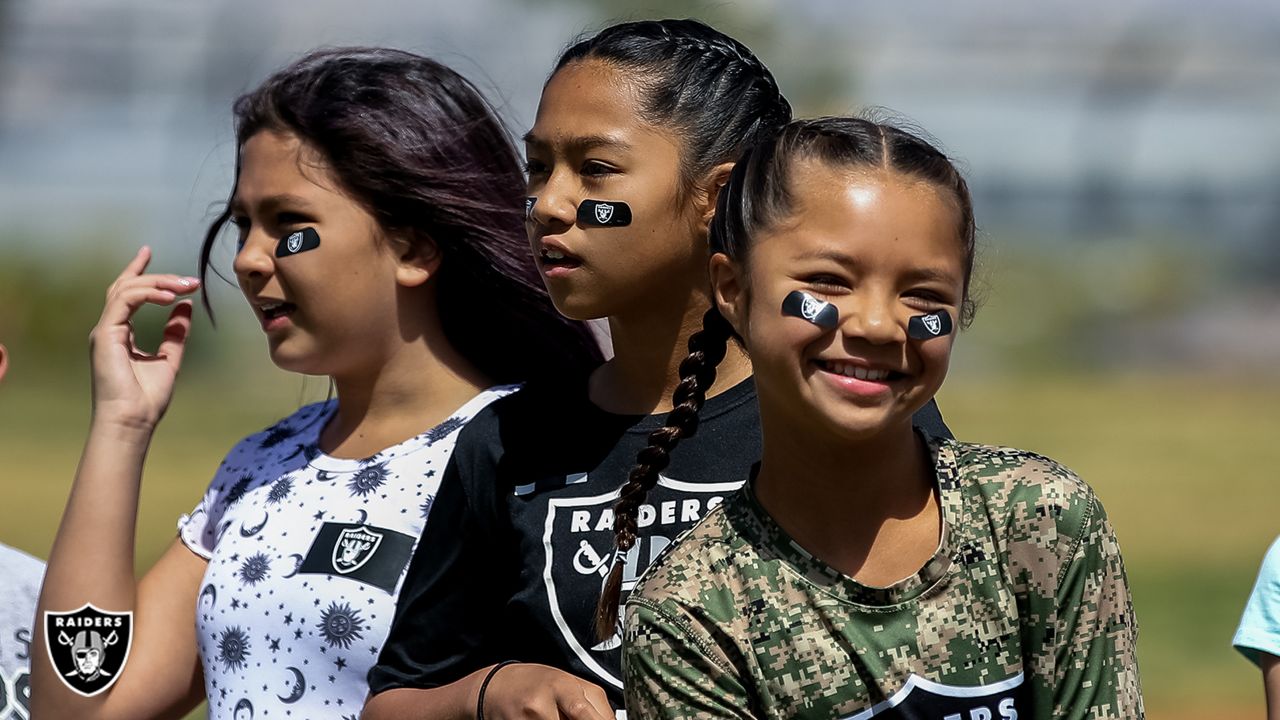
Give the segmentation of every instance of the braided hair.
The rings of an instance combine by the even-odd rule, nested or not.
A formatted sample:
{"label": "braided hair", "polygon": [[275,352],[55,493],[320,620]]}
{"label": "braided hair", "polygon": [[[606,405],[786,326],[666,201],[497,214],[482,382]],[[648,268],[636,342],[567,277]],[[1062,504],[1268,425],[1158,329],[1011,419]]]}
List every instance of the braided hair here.
{"label": "braided hair", "polygon": [[[598,60],[615,65],[634,77],[642,95],[640,106],[643,119],[656,126],[671,128],[681,141],[680,188],[684,196],[717,165],[734,161],[745,148],[774,134],[791,119],[792,111],[769,70],[745,45],[698,21],[669,20],[626,22],[608,28],[567,48],[557,63],[556,72],[575,61]],[[704,329],[689,338],[689,355],[679,366],[681,380],[674,393],[674,406],[663,427],[650,434],[648,446],[637,454],[637,464],[622,487],[615,508],[615,557],[596,610],[596,632],[602,639],[612,636],[616,627],[623,565],[617,558],[636,544],[638,508],[669,462],[669,454],[678,442],[696,433],[698,413],[715,378],[715,369],[725,355],[732,328],[713,307],[704,318]]]}

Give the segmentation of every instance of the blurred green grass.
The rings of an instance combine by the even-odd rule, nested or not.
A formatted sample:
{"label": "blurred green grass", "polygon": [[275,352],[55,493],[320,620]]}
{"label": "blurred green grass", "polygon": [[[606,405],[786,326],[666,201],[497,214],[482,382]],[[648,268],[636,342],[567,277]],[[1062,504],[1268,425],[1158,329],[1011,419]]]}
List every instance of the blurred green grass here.
{"label": "blurred green grass", "polygon": [[[1275,437],[1280,436],[1280,380],[1233,379],[1222,373],[1148,376],[1107,373],[1074,373],[1033,377],[951,377],[939,400],[948,422],[962,439],[1016,446],[1042,452],[1071,466],[1097,490],[1114,522],[1125,556],[1140,626],[1139,662],[1151,717],[1203,709],[1203,716],[1226,717],[1228,708],[1261,716],[1263,699],[1259,673],[1232,650],[1229,643],[1264,550],[1280,528],[1275,511]],[[178,393],[155,440],[146,468],[137,550],[140,571],[150,565],[173,537],[176,518],[195,503],[224,452],[240,437],[327,393],[324,380],[307,380],[272,369],[262,353],[252,358],[236,357],[216,370],[197,367],[181,378]],[[0,457],[5,458],[0,483],[6,501],[0,505],[0,539],[42,557],[47,556],[79,454],[89,414],[87,367],[43,371],[15,357],[12,375],[0,386]]]}

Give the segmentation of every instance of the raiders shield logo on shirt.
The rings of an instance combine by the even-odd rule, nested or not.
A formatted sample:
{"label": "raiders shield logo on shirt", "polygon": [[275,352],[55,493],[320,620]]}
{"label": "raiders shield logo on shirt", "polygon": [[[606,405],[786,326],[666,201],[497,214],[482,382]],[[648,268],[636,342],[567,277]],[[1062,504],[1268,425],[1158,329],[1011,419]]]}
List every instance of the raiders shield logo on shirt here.
{"label": "raiders shield logo on shirt", "polygon": [[[620,632],[599,643],[591,626],[573,627],[565,618],[583,616],[582,611],[564,610],[587,604],[593,606],[609,572],[614,553],[613,506],[619,496],[616,489],[607,493],[584,497],[552,497],[547,504],[544,582],[551,614],[566,643],[582,663],[593,671],[602,680],[622,689],[622,679],[602,662],[602,653],[618,653],[621,643]],[[621,558],[624,567],[620,602],[624,602],[642,573],[674,539],[739,487],[740,483],[688,483],[662,476],[638,512],[639,537],[635,546]],[[587,479],[582,474],[581,480],[559,484],[569,487]],[[549,538],[568,538],[567,542],[551,542]]]}
{"label": "raiders shield logo on shirt", "polygon": [[322,574],[347,578],[378,587],[388,592],[393,590],[412,553],[415,542],[415,537],[386,528],[378,527],[365,523],[342,523],[324,522],[296,572]]}
{"label": "raiders shield logo on shirt", "polygon": [[91,697],[104,691],[115,682],[128,657],[132,635],[132,612],[107,612],[88,604],[73,612],[46,612],[44,616],[44,637],[49,658],[59,677],[71,690],[85,697]]}

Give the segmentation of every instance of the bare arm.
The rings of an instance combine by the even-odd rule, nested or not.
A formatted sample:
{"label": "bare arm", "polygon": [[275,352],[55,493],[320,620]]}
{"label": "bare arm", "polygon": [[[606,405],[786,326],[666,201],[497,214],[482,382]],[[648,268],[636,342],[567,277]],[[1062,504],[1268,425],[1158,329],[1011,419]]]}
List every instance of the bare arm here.
{"label": "bare arm", "polygon": [[1267,704],[1267,720],[1280,720],[1280,657],[1264,652],[1259,657],[1262,672]]}
{"label": "bare arm", "polygon": [[[35,717],[118,718],[137,719],[179,717],[198,703],[202,693],[194,625],[196,592],[207,563],[176,541],[141,582],[135,581],[134,540],[142,468],[153,431],[168,405],[191,322],[191,304],[183,301],[173,308],[156,356],[143,353],[134,343],[130,318],[144,303],[168,304],[196,290],[196,283],[173,275],[143,275],[151,253],[144,247],[109,289],[103,314],[90,336],[93,373],[93,416],[86,444],[50,558],[38,606],[32,667],[31,709]],[[88,603],[110,612],[134,611],[134,636],[127,662],[112,687],[89,699],[71,691],[56,675],[43,646],[43,616],[46,611],[73,611]]]}
{"label": "bare arm", "polygon": [[[568,673],[548,666],[521,663],[502,667],[490,680],[485,692],[484,716],[486,720],[506,720],[517,718],[528,720],[609,720],[615,717],[604,691],[597,686]],[[488,666],[450,685],[429,689],[399,688],[386,691],[370,698],[361,716],[362,720],[473,720],[476,716],[480,686],[494,666]]]}

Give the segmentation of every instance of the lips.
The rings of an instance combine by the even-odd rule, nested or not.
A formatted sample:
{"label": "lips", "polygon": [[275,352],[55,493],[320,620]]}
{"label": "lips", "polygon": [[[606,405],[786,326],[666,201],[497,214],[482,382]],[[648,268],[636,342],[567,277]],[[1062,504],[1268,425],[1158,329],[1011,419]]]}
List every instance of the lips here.
{"label": "lips", "polygon": [[259,314],[263,329],[268,332],[284,326],[290,322],[289,318],[297,309],[296,304],[280,300],[263,300],[254,303]]}
{"label": "lips", "polygon": [[541,245],[538,255],[538,263],[546,273],[561,268],[568,269],[576,268],[582,264],[582,259],[570,253],[565,248],[557,243],[544,240]]}

